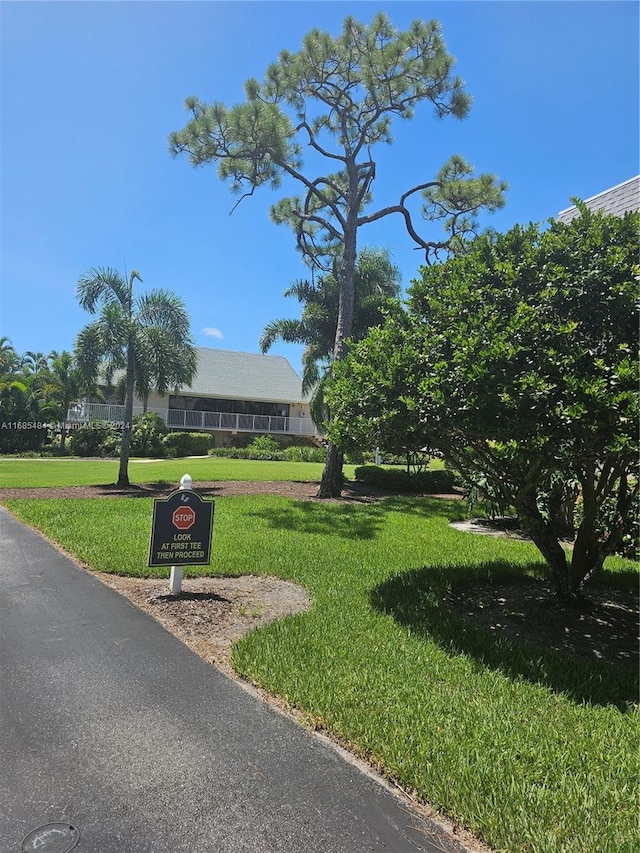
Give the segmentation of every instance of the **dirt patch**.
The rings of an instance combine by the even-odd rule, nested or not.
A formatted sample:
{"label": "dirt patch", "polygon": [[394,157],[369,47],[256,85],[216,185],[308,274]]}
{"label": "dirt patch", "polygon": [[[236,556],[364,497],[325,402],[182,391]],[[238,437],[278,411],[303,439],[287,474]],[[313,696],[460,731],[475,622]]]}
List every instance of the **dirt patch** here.
{"label": "dirt patch", "polygon": [[185,579],[182,584],[182,593],[177,596],[170,593],[167,580],[128,578],[96,572],[96,576],[162,624],[165,628],[199,655],[228,674],[237,677],[231,665],[231,645],[249,631],[284,617],[305,611],[310,605],[309,595],[301,586],[272,577],[247,576]]}
{"label": "dirt patch", "polygon": [[[165,497],[173,490],[177,489],[179,485],[163,482],[135,484],[126,487],[121,487],[113,484],[38,488],[8,488],[0,489],[0,501],[7,499],[64,499],[122,497]],[[196,491],[203,497],[239,496],[256,495],[273,495],[287,497],[297,500],[319,500],[316,496],[320,482],[272,481],[257,482],[237,481],[220,481],[202,482],[198,481]],[[399,494],[355,481],[350,481],[344,484],[341,497],[328,500],[336,502],[373,502]],[[458,493],[429,495],[428,497],[459,500],[463,496]]]}
{"label": "dirt patch", "polygon": [[[9,499],[60,499],[136,497],[154,498],[165,497],[173,490],[177,489],[179,485],[165,482],[155,482],[121,487],[113,484],[36,488],[12,488],[0,489],[0,500]],[[316,482],[272,481],[258,482],[231,481],[197,482],[196,492],[203,497],[258,495],[274,495],[288,497],[299,500],[314,500],[319,486]],[[345,486],[341,500],[378,500],[388,495],[383,490],[374,490],[354,481]]]}

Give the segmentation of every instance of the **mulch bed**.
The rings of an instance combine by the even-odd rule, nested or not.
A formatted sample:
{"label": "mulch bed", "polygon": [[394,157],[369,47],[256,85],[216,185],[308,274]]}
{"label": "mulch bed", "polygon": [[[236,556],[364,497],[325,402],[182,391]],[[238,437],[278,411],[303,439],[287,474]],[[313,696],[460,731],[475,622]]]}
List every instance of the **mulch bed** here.
{"label": "mulch bed", "polygon": [[[0,489],[0,501],[6,499],[46,499],[122,497],[164,497],[179,486],[157,481],[156,483],[134,484],[127,487],[120,487],[114,484],[77,486],[32,488],[14,488]],[[316,494],[319,486],[318,482],[272,481],[256,482],[234,481],[197,482],[195,492],[204,497],[256,495],[262,494],[288,497],[299,500],[316,500]],[[380,500],[393,494],[397,494],[354,481],[345,484],[341,498],[334,500],[365,502]],[[451,499],[461,499],[461,494],[442,494],[429,497]]]}

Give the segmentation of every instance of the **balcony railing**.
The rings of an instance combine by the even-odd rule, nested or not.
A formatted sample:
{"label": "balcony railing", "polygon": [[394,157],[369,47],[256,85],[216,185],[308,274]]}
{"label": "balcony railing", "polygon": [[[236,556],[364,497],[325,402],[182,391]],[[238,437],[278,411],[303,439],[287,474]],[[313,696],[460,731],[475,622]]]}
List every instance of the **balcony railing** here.
{"label": "balcony railing", "polygon": [[[245,432],[275,434],[290,434],[310,436],[318,435],[318,431],[311,418],[299,418],[280,416],[217,412],[148,408],[146,412],[152,412],[160,416],[169,428],[183,430],[222,430],[234,432]],[[118,405],[92,403],[86,404],[76,403],[69,408],[67,419],[74,422],[91,421],[103,421],[121,424],[124,420],[124,406]],[[134,407],[133,412],[134,416],[144,413],[142,407]]]}

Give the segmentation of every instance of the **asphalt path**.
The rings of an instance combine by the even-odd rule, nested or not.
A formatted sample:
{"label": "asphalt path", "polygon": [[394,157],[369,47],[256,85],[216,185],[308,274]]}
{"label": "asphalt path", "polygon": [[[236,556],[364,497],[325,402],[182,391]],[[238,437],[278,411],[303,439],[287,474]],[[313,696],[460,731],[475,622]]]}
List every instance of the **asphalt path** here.
{"label": "asphalt path", "polygon": [[[377,781],[346,760],[335,748],[303,729],[198,657],[159,625],[0,507],[0,770],[0,851],[11,853],[23,850],[23,839],[38,828],[54,823],[77,827],[80,833],[77,853],[363,853],[376,850],[403,853],[461,851],[461,847]],[[55,833],[29,840],[29,850],[58,853]]]}

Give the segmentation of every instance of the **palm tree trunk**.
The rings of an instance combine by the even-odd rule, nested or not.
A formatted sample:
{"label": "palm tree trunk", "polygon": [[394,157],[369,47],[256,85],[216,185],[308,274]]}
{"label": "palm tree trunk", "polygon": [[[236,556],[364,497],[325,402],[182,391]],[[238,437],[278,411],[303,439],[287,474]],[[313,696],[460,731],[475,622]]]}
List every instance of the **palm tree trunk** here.
{"label": "palm tree trunk", "polygon": [[135,362],[134,343],[131,333],[130,335],[127,352],[126,388],[125,393],[124,420],[121,443],[119,470],[117,484],[119,486],[126,487],[130,486],[128,474],[128,464],[130,453],[131,431],[133,412],[133,401],[135,374]]}
{"label": "palm tree trunk", "polygon": [[62,405],[61,432],[60,450],[63,455],[65,451],[67,432],[67,420],[70,403],[72,398],[66,393],[64,394]]}

